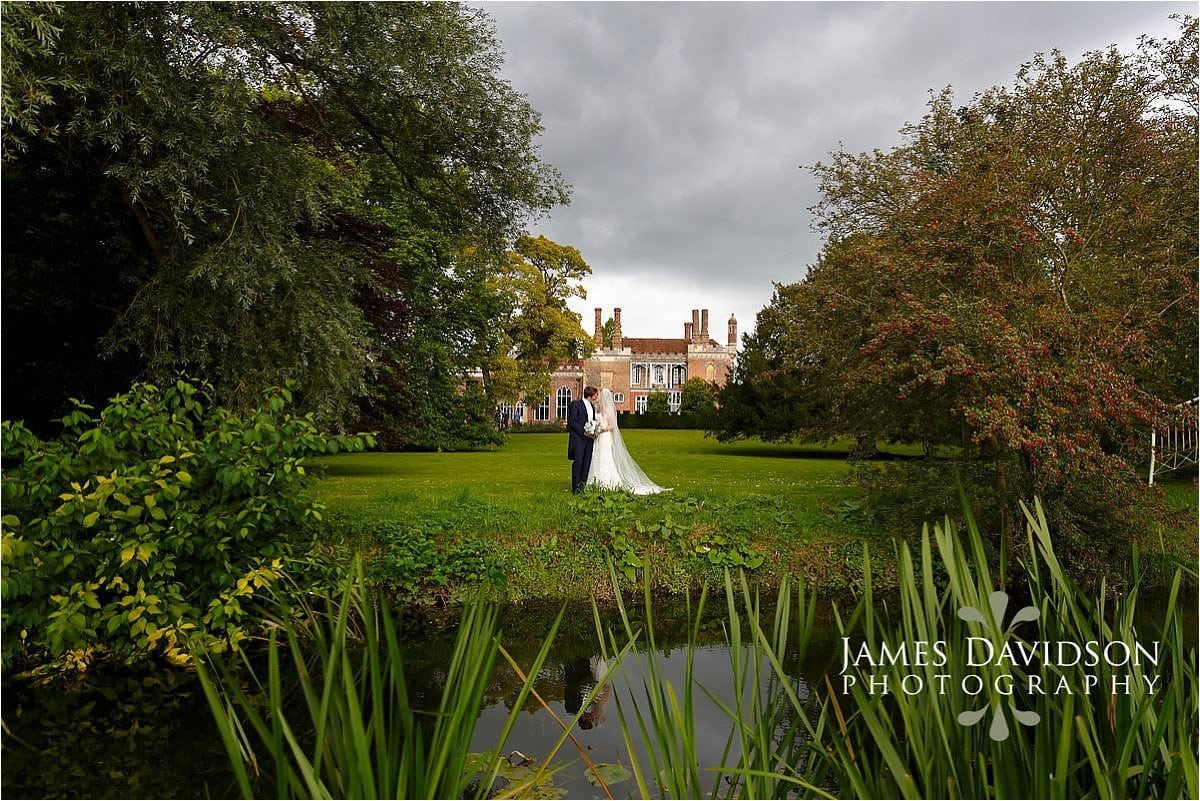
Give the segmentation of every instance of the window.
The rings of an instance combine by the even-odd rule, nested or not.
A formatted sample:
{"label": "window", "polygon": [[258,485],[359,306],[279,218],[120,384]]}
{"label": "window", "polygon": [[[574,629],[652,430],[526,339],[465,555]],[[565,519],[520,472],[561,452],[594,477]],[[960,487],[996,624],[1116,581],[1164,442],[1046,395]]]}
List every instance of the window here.
{"label": "window", "polygon": [[572,401],[572,393],[569,387],[561,387],[557,390],[556,399],[556,419],[563,420],[567,418],[570,405]]}
{"label": "window", "polygon": [[514,410],[514,420],[521,422],[525,422],[526,412],[526,408],[523,401],[516,404]]}
{"label": "window", "polygon": [[664,368],[662,365],[654,365],[654,383],[660,385],[665,383]]}
{"label": "window", "polygon": [[682,385],[685,382],[686,370],[683,365],[674,365],[671,369],[671,385],[676,386]]}
{"label": "window", "polygon": [[625,398],[624,397],[624,393],[619,393],[614,393],[613,399],[615,404],[620,404],[624,403]]}
{"label": "window", "polygon": [[639,395],[635,397],[635,413],[642,414],[646,413],[647,405],[647,395]]}
{"label": "window", "polygon": [[632,384],[635,386],[641,386],[646,383],[647,375],[647,370],[645,366],[639,364],[632,367]]}
{"label": "window", "polygon": [[672,412],[678,412],[681,402],[681,391],[674,390],[669,392],[669,407]]}
{"label": "window", "polygon": [[545,395],[542,403],[537,406],[535,410],[535,421],[544,422],[549,420],[550,408],[550,395]]}

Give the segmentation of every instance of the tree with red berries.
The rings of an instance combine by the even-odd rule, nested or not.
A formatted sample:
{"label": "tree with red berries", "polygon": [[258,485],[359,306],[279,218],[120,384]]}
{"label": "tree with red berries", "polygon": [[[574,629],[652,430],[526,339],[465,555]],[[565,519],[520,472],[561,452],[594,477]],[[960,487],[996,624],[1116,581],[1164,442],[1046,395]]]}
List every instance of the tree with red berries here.
{"label": "tree with red berries", "polygon": [[956,109],[949,89],[931,99],[926,117],[904,129],[905,143],[891,150],[859,154],[839,152],[814,167],[824,199],[812,210],[829,239],[817,263],[799,284],[779,287],[772,304],[760,314],[755,337],[766,348],[758,381],[785,386],[815,413],[797,417],[794,433],[815,438],[847,434],[955,446],[991,471],[999,531],[1009,552],[1017,500],[1037,495],[1053,506],[1060,529],[1079,537],[1133,530],[1138,484],[1132,468],[1144,454],[1148,425],[1197,393],[1197,20],[1185,18],[1177,42],[1143,39],[1137,55],[1094,51],[1072,66],[1057,52],[1024,65],[1011,89],[996,87]]}

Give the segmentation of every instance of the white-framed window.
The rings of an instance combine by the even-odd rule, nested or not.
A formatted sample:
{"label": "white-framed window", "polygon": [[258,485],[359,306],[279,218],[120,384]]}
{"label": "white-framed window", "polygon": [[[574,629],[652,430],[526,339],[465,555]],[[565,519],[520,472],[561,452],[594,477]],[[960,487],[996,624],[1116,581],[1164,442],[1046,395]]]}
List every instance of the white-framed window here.
{"label": "white-framed window", "polygon": [[637,364],[632,367],[632,385],[637,386],[642,386],[646,383],[648,371],[645,365]]}
{"label": "white-framed window", "polygon": [[535,409],[535,421],[542,422],[547,422],[550,418],[550,396],[546,395],[541,403]]}
{"label": "white-framed window", "polygon": [[663,365],[655,365],[653,369],[654,384],[660,385],[665,383],[665,370]]}
{"label": "white-framed window", "polygon": [[526,410],[525,404],[523,401],[517,403],[514,408],[514,420],[521,422],[525,422]]}
{"label": "white-framed window", "polygon": [[639,395],[635,397],[635,411],[639,414],[645,414],[647,409],[648,396],[644,395]]}
{"label": "white-framed window", "polygon": [[669,407],[671,412],[678,412],[681,402],[681,391],[677,390],[673,390],[669,392]]}
{"label": "white-framed window", "polygon": [[614,393],[614,403],[619,404],[624,403],[625,398],[623,393],[616,392],[618,393]]}
{"label": "white-framed window", "polygon": [[561,387],[557,390],[556,397],[556,419],[563,420],[567,419],[570,405],[572,401],[572,393],[569,387]]}
{"label": "white-framed window", "polygon": [[686,369],[684,365],[673,365],[671,369],[671,386],[679,386],[686,382]]}

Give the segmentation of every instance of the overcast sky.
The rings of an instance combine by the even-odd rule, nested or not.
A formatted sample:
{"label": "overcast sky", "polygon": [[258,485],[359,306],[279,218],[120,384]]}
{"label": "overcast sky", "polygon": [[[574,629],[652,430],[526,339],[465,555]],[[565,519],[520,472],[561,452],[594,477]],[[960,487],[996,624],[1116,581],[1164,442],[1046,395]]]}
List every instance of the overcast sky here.
{"label": "overcast sky", "polygon": [[1073,62],[1081,53],[1113,44],[1132,52],[1139,35],[1175,36],[1171,12],[1195,13],[1195,3],[1118,2],[1008,3],[706,3],[480,2],[494,20],[507,57],[505,74],[542,115],[541,153],[573,186],[572,203],[533,227],[533,233],[577,247],[592,268],[587,300],[571,302],[590,333],[594,307],[622,307],[625,336],[679,337],[692,308],[711,309],[710,335],[724,343],[727,315],[736,313],[744,333],[772,294],[772,283],[799,281],[822,247],[807,209],[817,201],[815,180],[801,165],[810,165],[841,145],[854,152],[897,145],[899,127],[922,116],[929,91],[952,85],[959,101],[996,84],[1010,85],[1019,67],[1037,52],[1059,48]]}

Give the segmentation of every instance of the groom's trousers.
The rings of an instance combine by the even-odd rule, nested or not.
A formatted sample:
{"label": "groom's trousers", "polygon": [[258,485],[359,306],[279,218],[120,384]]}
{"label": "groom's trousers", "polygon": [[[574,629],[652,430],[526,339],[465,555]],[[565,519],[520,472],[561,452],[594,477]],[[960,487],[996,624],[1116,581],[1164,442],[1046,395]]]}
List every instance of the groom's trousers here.
{"label": "groom's trousers", "polygon": [[572,460],[572,492],[579,492],[583,490],[589,475],[593,452],[593,442],[589,439],[586,444],[576,450],[576,458]]}

